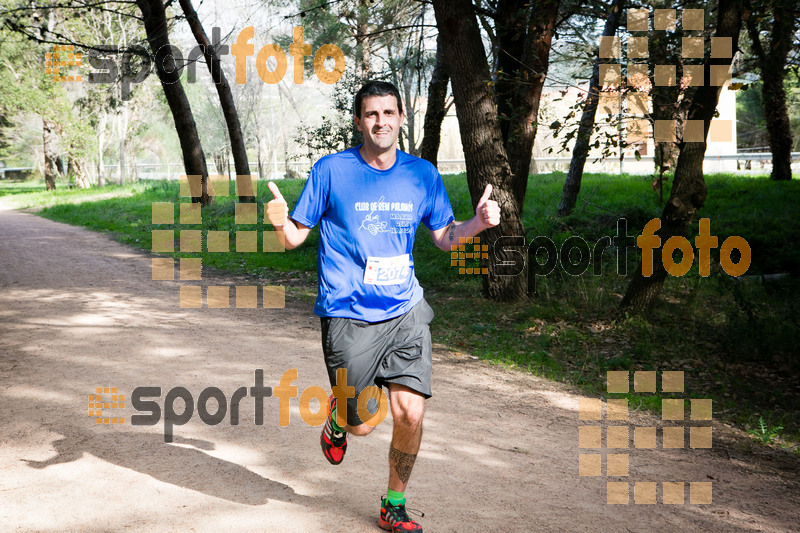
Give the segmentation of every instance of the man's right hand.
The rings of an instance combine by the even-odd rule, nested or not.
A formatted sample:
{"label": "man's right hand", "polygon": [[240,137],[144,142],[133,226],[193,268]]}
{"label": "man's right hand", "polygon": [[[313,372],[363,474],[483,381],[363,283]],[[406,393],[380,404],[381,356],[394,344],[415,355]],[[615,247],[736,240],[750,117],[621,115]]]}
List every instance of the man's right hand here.
{"label": "man's right hand", "polygon": [[288,207],[286,202],[275,183],[270,181],[267,185],[275,198],[266,203],[266,215],[269,221],[277,230],[277,236],[282,245],[287,249],[291,249],[295,248],[304,242],[310,232],[310,228],[301,223],[288,218]]}
{"label": "man's right hand", "polygon": [[288,205],[274,182],[268,182],[268,187],[275,198],[267,203],[267,216],[271,224],[280,230],[285,225],[288,217]]}

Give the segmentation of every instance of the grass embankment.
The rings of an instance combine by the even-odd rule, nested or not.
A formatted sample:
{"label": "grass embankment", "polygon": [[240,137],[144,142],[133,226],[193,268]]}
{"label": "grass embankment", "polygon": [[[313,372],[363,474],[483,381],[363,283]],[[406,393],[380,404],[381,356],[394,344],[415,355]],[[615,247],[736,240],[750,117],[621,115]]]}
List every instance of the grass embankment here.
{"label": "grass embankment", "polygon": [[[757,278],[737,282],[719,268],[719,254],[712,253],[712,276],[700,277],[695,264],[686,276],[667,279],[655,310],[646,318],[620,316],[616,309],[628,282],[619,272],[614,249],[603,254],[601,276],[590,270],[580,276],[567,275],[560,267],[537,282],[538,296],[507,305],[488,301],[480,297],[480,278],[458,274],[448,255],[435,248],[428,237],[420,234],[414,251],[417,275],[438,315],[433,328],[434,340],[452,349],[579,386],[592,394],[604,395],[606,370],[684,370],[686,393],[627,394],[631,405],[660,411],[662,398],[714,398],[714,416],[751,430],[765,442],[777,436],[797,450],[800,403],[800,358],[795,343],[799,333],[800,251],[794,244],[800,236],[800,182],[778,183],[761,178],[708,175],[708,201],[699,216],[711,219],[711,234],[719,237],[719,245],[730,235],[744,236],[752,250],[752,263],[747,275],[788,273],[792,276],[764,285]],[[121,197],[93,201],[99,190],[18,194],[12,199],[17,206],[51,205],[40,212],[43,217],[113,233],[118,240],[149,251],[152,229],[229,230],[235,250],[234,229],[265,231],[263,203],[272,198],[265,186],[258,189],[258,225],[235,225],[233,197],[221,198],[203,210],[202,225],[179,225],[179,209],[175,207],[175,225],[152,225],[152,202],[183,202],[176,183],[154,182],[101,190]],[[576,213],[564,219],[555,216],[563,182],[563,174],[530,176],[524,219],[528,243],[536,236],[547,236],[559,246],[570,235],[582,236],[591,246],[602,237],[616,235],[618,219],[626,219],[628,236],[638,236],[647,220],[660,216],[662,207],[647,178],[610,175],[585,175]],[[313,294],[318,234],[314,230],[305,245],[289,253],[202,253],[203,264],[293,287],[293,292],[306,298]],[[465,179],[463,175],[444,178],[458,220],[472,215]],[[295,202],[305,182],[286,180],[279,185],[290,206]],[[635,269],[638,255],[633,250],[624,265],[629,273]],[[198,257],[194,254],[174,253],[174,257]],[[698,233],[696,220],[688,237]]]}

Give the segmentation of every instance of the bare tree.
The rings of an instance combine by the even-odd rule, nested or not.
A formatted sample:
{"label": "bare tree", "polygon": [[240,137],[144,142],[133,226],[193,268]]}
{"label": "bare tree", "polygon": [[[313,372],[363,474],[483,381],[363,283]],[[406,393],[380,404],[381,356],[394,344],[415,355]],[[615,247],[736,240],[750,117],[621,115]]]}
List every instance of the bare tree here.
{"label": "bare tree", "polygon": [[205,157],[190,106],[179,77],[179,67],[175,61],[169,39],[166,12],[162,0],[137,0],[136,2],[142,13],[148,42],[156,60],[156,70],[178,133],[186,172],[190,176],[200,176],[201,188],[199,200],[205,206],[213,201],[208,192],[208,173]]}
{"label": "bare tree", "polygon": [[420,157],[431,162],[434,166],[438,166],[438,155],[441,139],[441,126],[446,114],[446,106],[447,90],[449,82],[449,74],[445,65],[441,32],[437,37],[437,47],[434,66],[428,89],[428,99],[423,128],[423,137],[420,148]]}
{"label": "bare tree", "polygon": [[[754,10],[751,2],[747,2],[748,14],[746,24],[762,79],[762,100],[772,158],[771,180],[790,180],[792,176],[791,167],[792,133],[786,100],[784,84],[788,56],[791,49],[800,13],[800,8],[796,1],[784,0],[769,0],[760,3],[761,11]],[[766,47],[762,41],[761,34],[769,32],[769,41]],[[770,30],[761,30],[766,25]]]}
{"label": "bare tree", "polygon": [[[688,112],[688,120],[702,120],[704,125],[704,142],[681,142],[672,190],[661,216],[661,229],[656,233],[660,240],[660,246],[653,250],[653,273],[649,276],[644,275],[641,262],[634,274],[621,303],[621,310],[636,313],[643,313],[649,310],[659,293],[668,274],[661,259],[661,248],[670,237],[684,235],[699,209],[703,207],[707,194],[707,188],[703,174],[703,162],[710,123],[714,115],[722,87],[706,84],[688,96],[692,102]],[[733,52],[737,51],[744,7],[742,0],[720,0],[717,17],[716,37],[731,38]],[[705,79],[710,80],[711,65],[730,68],[732,57],[724,58],[712,57],[710,53],[704,63]]]}
{"label": "bare tree", "polygon": [[[198,44],[201,49],[214,84],[216,88],[226,125],[238,183],[245,181],[250,184],[250,171],[243,134],[230,85],[221,66],[217,51],[210,41],[190,0],[180,0],[180,4],[193,34]],[[239,202],[255,202],[255,197],[251,195],[239,195]]]}
{"label": "bare tree", "polygon": [[[479,28],[470,0],[433,0],[438,29],[443,36],[445,62],[450,73],[455,104],[458,114],[461,138],[466,160],[468,186],[474,208],[486,184],[493,184],[492,198],[497,201],[503,214],[500,225],[485,231],[482,238],[495,244],[495,258],[502,262],[519,262],[524,245],[524,232],[521,220],[520,205],[514,197],[513,176],[500,128],[495,100],[491,87],[491,79]],[[524,292],[523,278],[518,272],[508,275],[492,267],[484,278],[484,292],[487,297],[498,300],[513,300]],[[513,246],[498,246],[497,242],[502,236],[523,239],[522,245],[516,240]]]}
{"label": "bare tree", "polygon": [[[572,212],[576,204],[585,164],[590,147],[591,134],[594,128],[601,87],[600,72],[600,64],[604,62],[599,53],[598,48],[598,56],[595,60],[582,115],[580,121],[569,169],[558,210],[558,216],[567,216]],[[626,0],[614,0],[609,9],[602,36],[610,37],[614,35],[619,27],[623,8]]]}

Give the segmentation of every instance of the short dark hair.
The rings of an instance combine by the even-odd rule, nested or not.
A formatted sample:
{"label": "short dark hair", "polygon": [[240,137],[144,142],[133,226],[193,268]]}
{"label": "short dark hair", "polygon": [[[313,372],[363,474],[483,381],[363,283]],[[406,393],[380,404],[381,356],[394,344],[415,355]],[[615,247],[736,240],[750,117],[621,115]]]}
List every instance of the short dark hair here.
{"label": "short dark hair", "polygon": [[396,86],[389,82],[372,80],[365,83],[359,90],[355,96],[354,103],[354,115],[360,118],[362,102],[365,97],[378,96],[387,96],[391,95],[395,97],[397,101],[398,111],[401,115],[403,112],[402,103],[399,91]]}

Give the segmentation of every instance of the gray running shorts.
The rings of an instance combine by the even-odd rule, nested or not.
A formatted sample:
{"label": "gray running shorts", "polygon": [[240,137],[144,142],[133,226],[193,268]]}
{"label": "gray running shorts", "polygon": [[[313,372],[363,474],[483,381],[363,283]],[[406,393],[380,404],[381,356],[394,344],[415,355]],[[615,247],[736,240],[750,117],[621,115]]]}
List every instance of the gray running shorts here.
{"label": "gray running shorts", "polygon": [[[323,351],[331,385],[335,385],[337,369],[344,367],[347,371],[347,385],[355,387],[355,397],[347,400],[347,424],[353,426],[363,423],[357,412],[357,399],[360,392],[371,384],[381,387],[394,383],[406,386],[427,398],[431,396],[430,380],[432,368],[432,351],[429,325],[434,315],[433,311],[424,299],[403,315],[380,322],[368,322],[354,319],[333,317],[321,317],[321,327]],[[377,407],[374,400],[369,402],[368,409],[373,413]]]}

